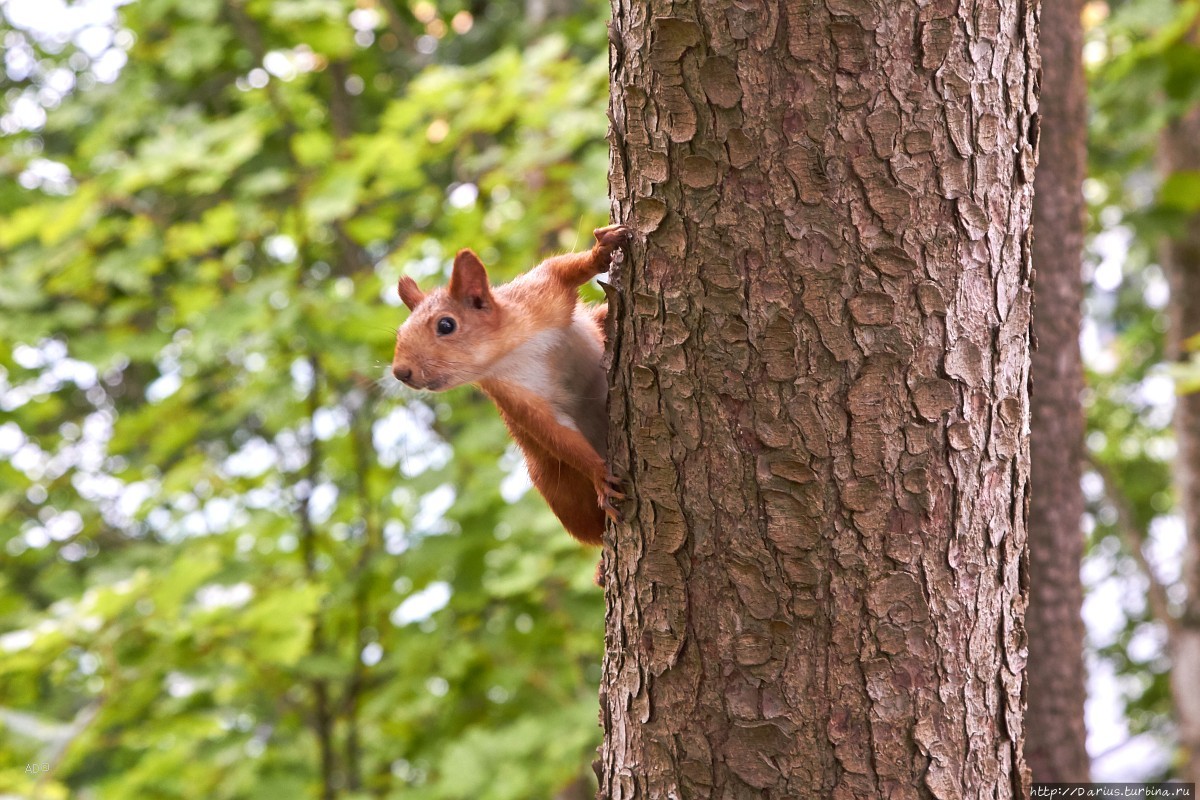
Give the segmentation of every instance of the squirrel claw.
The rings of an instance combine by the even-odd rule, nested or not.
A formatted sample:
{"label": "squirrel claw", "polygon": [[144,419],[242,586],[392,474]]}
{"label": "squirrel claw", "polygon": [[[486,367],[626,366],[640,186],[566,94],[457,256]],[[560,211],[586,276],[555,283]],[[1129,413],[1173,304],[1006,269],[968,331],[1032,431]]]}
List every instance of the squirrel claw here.
{"label": "squirrel claw", "polygon": [[622,513],[613,502],[626,499],[627,495],[621,491],[621,481],[610,473],[606,475],[602,484],[598,489],[598,505],[613,522],[622,522],[624,518]]}
{"label": "squirrel claw", "polygon": [[608,498],[604,498],[599,504],[607,517],[615,523],[621,523],[624,518],[622,512],[616,508]]}

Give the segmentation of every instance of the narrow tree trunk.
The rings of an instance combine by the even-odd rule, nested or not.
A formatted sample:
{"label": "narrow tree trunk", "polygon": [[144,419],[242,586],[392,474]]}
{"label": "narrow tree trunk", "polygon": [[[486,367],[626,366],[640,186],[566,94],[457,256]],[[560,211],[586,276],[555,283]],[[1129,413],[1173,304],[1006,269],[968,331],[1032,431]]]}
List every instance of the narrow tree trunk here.
{"label": "narrow tree trunk", "polygon": [[[1177,396],[1174,424],[1177,444],[1176,477],[1180,511],[1186,530],[1183,579],[1187,592],[1183,612],[1172,630],[1171,642],[1173,699],[1180,740],[1185,759],[1184,780],[1200,782],[1200,666],[1200,393]],[[1183,352],[1183,341],[1200,333],[1200,213],[1190,219],[1179,236],[1165,243],[1161,257],[1171,285],[1169,349],[1177,357]],[[1200,109],[1196,109],[1164,130],[1161,150],[1166,171],[1200,170]]]}
{"label": "narrow tree trunk", "polygon": [[1020,0],[907,3],[788,0],[775,4],[614,0],[612,193],[615,217],[639,233],[630,260],[613,277],[619,306],[613,318],[612,458],[632,498],[606,552],[608,645],[601,691],[605,737],[600,766],[602,798],[1023,797],[1025,522],[1028,476],[1029,226],[1035,153],[1036,65],[1034,5]]}
{"label": "narrow tree trunk", "polygon": [[1079,573],[1084,543],[1081,522],[1085,504],[1080,483],[1083,460],[1084,422],[1081,403],[1083,372],[1078,342],[1082,299],[1081,263],[1084,234],[1083,182],[1086,166],[1086,94],[1082,64],[1081,0],[1062,0],[1042,5],[1039,35],[1042,63],[1040,160],[1035,183],[1033,257],[1036,274],[1034,328],[1038,346],[1032,357],[1031,437],[1032,489],[1029,524],[1031,588],[1027,624],[1029,635],[1029,685],[1027,757],[1035,782],[1085,782],[1090,774],[1084,723],[1085,677],[1083,662],[1082,586]]}

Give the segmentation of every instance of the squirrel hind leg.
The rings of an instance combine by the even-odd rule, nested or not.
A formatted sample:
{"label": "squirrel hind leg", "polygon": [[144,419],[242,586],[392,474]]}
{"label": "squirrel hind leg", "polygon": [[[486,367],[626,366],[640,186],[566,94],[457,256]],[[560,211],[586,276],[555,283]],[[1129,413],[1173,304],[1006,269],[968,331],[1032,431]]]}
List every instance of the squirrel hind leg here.
{"label": "squirrel hind leg", "polygon": [[585,492],[581,486],[578,491],[560,494],[554,498],[546,497],[548,504],[570,535],[582,543],[590,545],[602,545],[606,517],[605,513],[597,504],[594,491],[587,481],[580,482],[588,488]]}
{"label": "squirrel hind leg", "polygon": [[594,486],[583,474],[556,459],[539,460],[527,459],[527,466],[533,483],[568,533],[583,544],[601,545],[605,527],[606,513],[598,506]]}

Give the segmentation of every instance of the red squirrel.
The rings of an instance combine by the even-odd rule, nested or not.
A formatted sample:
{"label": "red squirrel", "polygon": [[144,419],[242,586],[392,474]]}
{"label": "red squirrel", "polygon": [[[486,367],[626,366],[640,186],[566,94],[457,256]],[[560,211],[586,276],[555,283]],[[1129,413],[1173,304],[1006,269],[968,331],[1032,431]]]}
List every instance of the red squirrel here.
{"label": "red squirrel", "polygon": [[506,285],[491,286],[483,263],[469,248],[457,252],[449,284],[424,294],[410,277],[401,277],[398,288],[401,299],[412,313],[398,331],[391,371],[399,381],[419,390],[440,391],[474,382],[495,404],[512,437],[524,453],[531,480],[568,532],[583,543],[601,544],[606,516],[620,519],[614,502],[623,499],[619,482],[607,469],[607,377],[601,363],[607,306],[589,307],[578,303],[578,288],[607,269],[632,239],[629,228],[615,225],[594,230],[596,242],[590,251],[553,256]]}

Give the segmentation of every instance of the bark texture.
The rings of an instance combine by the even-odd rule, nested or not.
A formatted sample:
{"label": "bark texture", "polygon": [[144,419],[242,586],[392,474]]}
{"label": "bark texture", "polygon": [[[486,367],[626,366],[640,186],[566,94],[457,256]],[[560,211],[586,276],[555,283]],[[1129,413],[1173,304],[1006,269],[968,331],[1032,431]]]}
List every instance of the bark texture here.
{"label": "bark texture", "polygon": [[1086,93],[1082,63],[1082,0],[1060,0],[1042,5],[1039,35],[1042,65],[1040,158],[1035,181],[1033,263],[1036,271],[1034,329],[1037,345],[1032,357],[1031,435],[1031,494],[1029,531],[1031,586],[1027,625],[1029,636],[1028,702],[1026,756],[1035,782],[1081,782],[1089,779],[1084,720],[1085,683],[1080,565],[1084,542],[1081,524],[1085,503],[1080,483],[1083,461],[1084,421],[1081,403],[1083,372],[1078,341],[1083,293],[1081,270],[1085,214],[1082,187],[1086,166]]}
{"label": "bark texture", "polygon": [[[1200,782],[1200,680],[1200,393],[1177,396],[1174,423],[1177,444],[1176,477],[1179,506],[1186,530],[1183,581],[1187,591],[1183,612],[1171,628],[1172,683],[1177,725],[1185,762],[1183,769],[1185,780]],[[1162,260],[1171,285],[1169,349],[1176,357],[1182,354],[1185,340],[1200,333],[1200,217],[1199,213],[1189,220],[1180,236],[1164,244]],[[1200,170],[1200,108],[1169,125],[1164,132],[1161,151],[1167,173],[1184,170]],[[1200,32],[1192,36],[1200,45]]]}
{"label": "bark texture", "polygon": [[613,527],[605,558],[608,612],[602,706],[605,740],[599,767],[602,798],[1008,798],[1026,795],[1023,744],[1031,200],[1036,143],[1037,66],[1035,4],[1016,0],[939,0],[880,4],[861,0],[613,1],[611,189],[615,218],[639,232],[629,260],[615,274],[610,453],[630,492],[627,523]]}

